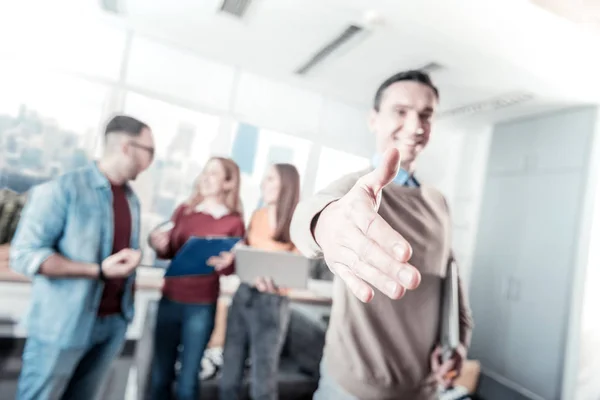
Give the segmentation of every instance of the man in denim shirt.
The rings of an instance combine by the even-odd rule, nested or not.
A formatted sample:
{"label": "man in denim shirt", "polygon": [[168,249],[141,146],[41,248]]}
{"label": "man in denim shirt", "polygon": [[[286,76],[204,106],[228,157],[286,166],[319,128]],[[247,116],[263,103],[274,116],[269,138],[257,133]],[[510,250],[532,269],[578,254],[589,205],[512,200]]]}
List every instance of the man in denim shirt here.
{"label": "man in denim shirt", "polygon": [[15,271],[29,276],[33,279],[32,297],[27,323],[28,337],[23,354],[23,363],[17,391],[17,400],[94,399],[113,361],[119,354],[124,342],[128,323],[133,317],[133,287],[136,269],[141,259],[139,247],[140,205],[128,182],[150,166],[154,153],[154,144],[151,130],[146,124],[127,116],[116,116],[108,124],[105,131],[105,149],[101,160],[32,189],[11,245],[10,264]]}

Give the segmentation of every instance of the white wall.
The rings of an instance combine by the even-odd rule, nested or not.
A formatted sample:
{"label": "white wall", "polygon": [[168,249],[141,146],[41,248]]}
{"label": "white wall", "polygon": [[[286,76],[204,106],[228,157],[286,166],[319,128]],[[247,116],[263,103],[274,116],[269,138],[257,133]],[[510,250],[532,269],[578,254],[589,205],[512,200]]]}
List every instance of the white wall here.
{"label": "white wall", "polygon": [[600,248],[597,244],[600,240],[600,158],[600,124],[597,119],[594,139],[591,148],[586,196],[582,209],[582,213],[585,217],[580,230],[580,238],[578,257],[574,271],[574,280],[568,342],[565,364],[565,374],[563,392],[563,399],[573,398],[577,400],[595,400],[600,398],[600,382],[597,378],[600,374],[600,318],[598,318],[598,305],[600,301],[598,288],[600,284]]}

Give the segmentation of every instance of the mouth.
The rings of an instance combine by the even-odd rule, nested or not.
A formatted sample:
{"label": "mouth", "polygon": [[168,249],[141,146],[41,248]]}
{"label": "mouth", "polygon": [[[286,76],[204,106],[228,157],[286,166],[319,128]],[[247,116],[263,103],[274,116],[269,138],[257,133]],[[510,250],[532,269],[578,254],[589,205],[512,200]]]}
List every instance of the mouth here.
{"label": "mouth", "polygon": [[393,139],[397,145],[407,146],[411,147],[415,147],[421,145],[423,145],[424,141],[422,138],[418,137],[403,137],[403,138],[395,136]]}

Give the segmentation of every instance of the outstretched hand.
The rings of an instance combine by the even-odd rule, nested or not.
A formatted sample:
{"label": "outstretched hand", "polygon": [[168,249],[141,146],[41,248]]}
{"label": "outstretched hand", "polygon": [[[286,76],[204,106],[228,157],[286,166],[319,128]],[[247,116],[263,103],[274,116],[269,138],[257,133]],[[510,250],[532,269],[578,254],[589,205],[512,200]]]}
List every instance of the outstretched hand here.
{"label": "outstretched hand", "polygon": [[342,279],[355,296],[365,303],[371,301],[374,295],[373,286],[392,299],[400,299],[407,289],[414,289],[420,284],[421,276],[417,269],[407,263],[413,253],[410,244],[377,213],[383,188],[391,182],[398,172],[400,155],[397,149],[391,149],[384,154],[383,161],[376,169],[360,178],[351,190],[343,197],[327,206],[319,215],[314,230],[315,239],[321,248],[326,262],[332,272]]}

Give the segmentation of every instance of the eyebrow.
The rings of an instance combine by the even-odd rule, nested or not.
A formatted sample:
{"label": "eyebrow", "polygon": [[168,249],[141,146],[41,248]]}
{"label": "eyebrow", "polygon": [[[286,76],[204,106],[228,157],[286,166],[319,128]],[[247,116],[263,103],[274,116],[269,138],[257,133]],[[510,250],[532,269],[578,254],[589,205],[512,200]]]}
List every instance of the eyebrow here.
{"label": "eyebrow", "polygon": [[[398,103],[394,105],[394,108],[400,108],[411,109],[415,109],[415,107],[404,104]],[[427,107],[424,109],[419,111],[419,110],[416,111],[423,112],[428,112],[433,113],[434,111],[435,110],[431,107]]]}

